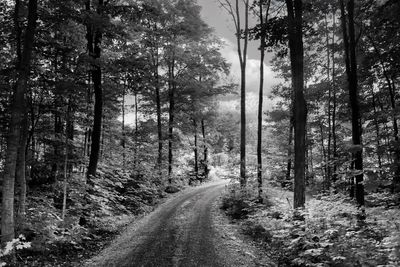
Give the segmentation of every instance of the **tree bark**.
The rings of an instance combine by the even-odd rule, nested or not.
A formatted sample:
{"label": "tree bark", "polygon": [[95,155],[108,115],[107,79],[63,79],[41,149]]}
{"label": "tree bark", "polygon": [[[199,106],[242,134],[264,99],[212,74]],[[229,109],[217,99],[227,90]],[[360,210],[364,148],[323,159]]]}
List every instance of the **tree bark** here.
{"label": "tree bark", "polygon": [[26,196],[27,192],[26,175],[26,153],[27,149],[28,129],[28,115],[25,109],[21,126],[21,136],[18,151],[18,157],[16,167],[16,181],[19,189],[18,196],[17,219],[20,224],[22,224],[24,220],[26,212]]}
{"label": "tree bark", "polygon": [[[154,50],[153,57],[154,72],[153,74],[155,81],[156,105],[157,120],[157,124],[158,146],[158,150],[157,167],[159,172],[160,178],[162,174],[162,164],[163,152],[162,154],[163,147],[162,132],[161,103],[160,88],[159,69],[158,71],[159,65],[159,57],[158,46],[157,44]],[[154,26],[155,30],[157,30],[157,26]]]}
{"label": "tree bark", "polygon": [[[92,66],[91,74],[93,83],[95,101],[94,108],[94,117],[92,134],[91,139],[91,149],[87,174],[88,181],[90,182],[90,177],[96,175],[97,168],[99,157],[101,137],[102,125],[103,95],[102,88],[102,72],[100,64],[99,59],[101,55],[101,47],[102,32],[99,26],[93,33],[93,25],[87,25],[87,37],[89,54],[95,62]],[[103,0],[98,0],[97,13],[102,16],[104,6],[103,4]],[[90,0],[86,1],[86,10],[90,12]]]}
{"label": "tree bark", "polygon": [[[157,163],[159,171],[160,176],[161,175],[162,165],[162,161],[163,155],[162,151],[163,149],[162,130],[161,108],[161,103],[160,90],[158,74],[158,70],[157,70],[156,79],[156,98],[157,118],[157,124],[158,144],[158,154]],[[158,69],[158,65],[157,68]]]}
{"label": "tree bark", "polygon": [[204,175],[205,179],[209,178],[208,177],[209,170],[208,165],[208,150],[206,140],[205,130],[205,126],[204,119],[202,119],[201,122],[202,133],[203,141],[203,157]]}
{"label": "tree bark", "polygon": [[[239,44],[238,47],[240,60],[241,76],[241,84],[240,88],[241,95],[240,106],[241,120],[240,143],[240,184],[242,188],[246,187],[247,183],[246,170],[246,70],[247,56],[248,34],[248,22],[249,4],[249,0],[244,0],[245,8],[245,20],[244,37],[243,54],[241,54],[241,48]],[[237,13],[238,23],[237,40],[240,45],[240,19],[239,11],[238,0],[236,0],[236,9]]]}
{"label": "tree bark", "polygon": [[63,173],[64,171],[63,191],[63,200],[62,211],[62,215],[61,217],[64,222],[67,210],[67,198],[68,178],[69,170],[68,165],[68,161],[69,151],[68,147],[69,131],[70,130],[68,126],[70,123],[70,115],[71,109],[70,102],[68,99],[66,110],[66,125],[65,132],[64,153],[64,168]]}
{"label": "tree bark", "polygon": [[125,83],[123,87],[122,98],[122,129],[121,127],[122,135],[122,140],[121,140],[123,152],[122,150],[123,162],[122,166],[125,171],[126,161],[126,145],[125,122],[125,93],[127,84],[126,80]]}
{"label": "tree bark", "polygon": [[[293,114],[290,114],[289,127],[288,149],[287,154],[287,160],[286,175],[285,177],[287,181],[291,179],[292,161],[292,149],[293,139],[294,121]],[[293,112],[291,111],[290,111],[291,113]],[[291,108],[290,110],[292,110]]]}
{"label": "tree bark", "polygon": [[[240,171],[240,187],[245,188],[247,184],[246,169],[246,68],[247,58],[248,36],[249,33],[248,28],[249,4],[249,0],[243,0],[244,8],[243,12],[244,14],[244,30],[241,29],[241,11],[239,7],[239,0],[235,0],[235,8],[229,0],[219,0],[222,7],[226,9],[228,13],[232,18],[235,28],[236,39],[237,45],[237,50],[240,66],[241,73],[240,94],[241,99],[240,102]],[[243,52],[241,41],[243,38]]]}
{"label": "tree bark", "polygon": [[139,92],[135,91],[135,103],[134,101],[135,109],[135,133],[134,138],[135,136],[134,142],[135,140],[134,153],[134,169],[137,169],[138,161],[138,148],[139,144],[138,139],[138,93]]}
{"label": "tree bark", "polygon": [[[332,182],[336,182],[337,180],[337,164],[336,162],[338,157],[337,148],[336,124],[336,120],[337,100],[336,83],[335,78],[336,78],[335,61],[335,51],[333,47],[332,52],[332,91],[333,97],[332,118],[332,147],[333,161],[333,165]],[[336,43],[335,42],[336,23],[335,10],[332,17],[333,23],[332,40],[332,44]]]}
{"label": "tree bark", "polygon": [[373,107],[374,115],[374,123],[376,134],[377,149],[378,165],[380,176],[382,176],[382,161],[381,154],[379,150],[381,146],[380,139],[381,138],[380,134],[380,130],[379,123],[377,119],[378,115],[377,114],[377,109],[376,105],[375,94],[373,90],[373,88],[371,88],[372,103]]}
{"label": "tree bark", "polygon": [[175,63],[173,58],[171,64],[169,67],[169,79],[168,83],[169,89],[169,114],[168,135],[168,181],[171,185],[172,181],[172,175],[173,153],[172,149],[173,150],[172,146],[173,142],[173,130],[174,124],[175,102],[175,98],[174,100],[176,86],[174,80],[174,65]]}
{"label": "tree bark", "polygon": [[195,176],[196,180],[199,180],[199,176],[198,159],[198,145],[197,128],[197,120],[195,119],[193,119],[194,135],[194,168]]}
{"label": "tree bark", "polygon": [[2,195],[1,231],[1,241],[3,244],[13,239],[15,234],[14,231],[14,190],[16,167],[18,153],[18,149],[21,138],[21,122],[23,119],[25,107],[25,96],[29,78],[32,52],[37,19],[37,0],[29,0],[28,5],[28,20],[24,40],[24,44],[20,63],[17,69],[18,74],[10,109],[11,115],[8,131],[6,157],[3,176]]}
{"label": "tree bark", "polygon": [[331,186],[331,155],[332,133],[332,114],[331,109],[332,93],[333,87],[332,89],[332,84],[330,78],[330,73],[331,75],[330,68],[330,51],[329,46],[330,44],[329,39],[329,35],[328,22],[327,15],[325,15],[326,31],[326,38],[327,60],[327,73],[328,95],[327,112],[328,126],[328,134],[326,160],[326,173],[325,186],[325,190],[329,191]]}
{"label": "tree bark", "polygon": [[[362,147],[361,139],[362,137],[360,112],[358,90],[357,70],[356,53],[356,47],[354,23],[354,0],[350,0],[347,2],[348,24],[347,26],[345,11],[344,0],[340,0],[344,46],[345,52],[346,68],[346,72],[348,80],[348,84],[350,100],[350,105],[352,121],[352,137],[353,145],[357,147],[357,151],[353,153],[354,168],[355,174],[355,193],[357,204],[363,207],[364,203],[363,168]],[[347,27],[348,25],[348,36],[347,33]]]}
{"label": "tree bark", "polygon": [[267,8],[266,12],[265,21],[264,22],[263,9],[263,1],[259,0],[259,18],[261,27],[260,40],[260,71],[259,69],[260,74],[259,95],[258,115],[257,141],[257,169],[258,191],[258,198],[261,203],[263,200],[262,196],[263,192],[262,163],[262,122],[263,106],[263,102],[264,70],[265,48],[266,35],[264,30],[266,22],[267,24],[270,2],[270,0],[268,0],[267,4]]}
{"label": "tree bark", "polygon": [[288,13],[288,26],[289,40],[290,56],[292,76],[292,84],[294,92],[294,133],[295,137],[294,141],[295,145],[294,175],[295,173],[294,188],[294,208],[303,208],[305,204],[305,154],[306,146],[305,142],[306,130],[307,108],[303,90],[304,90],[304,74],[303,65],[304,59],[302,33],[302,0],[286,0],[286,4]]}
{"label": "tree bark", "polygon": [[321,165],[322,175],[322,176],[324,179],[324,183],[323,190],[327,190],[326,184],[327,178],[327,153],[324,145],[325,143],[324,133],[323,128],[323,124],[320,120],[320,130],[321,140],[320,138],[321,144],[321,153],[323,157],[323,162],[325,163]]}

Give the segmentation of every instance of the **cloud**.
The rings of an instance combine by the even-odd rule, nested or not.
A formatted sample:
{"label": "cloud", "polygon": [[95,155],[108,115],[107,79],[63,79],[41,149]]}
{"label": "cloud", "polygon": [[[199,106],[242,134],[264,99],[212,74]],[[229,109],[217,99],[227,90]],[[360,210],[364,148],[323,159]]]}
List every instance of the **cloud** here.
{"label": "cloud", "polygon": [[[232,42],[224,38],[222,39],[225,44],[220,51],[222,55],[231,65],[231,76],[235,82],[240,83],[240,65],[237,52],[236,46]],[[260,60],[247,58],[246,75],[246,93],[258,92],[259,90],[259,74]],[[275,78],[275,74],[270,66],[264,63],[264,95],[268,95],[272,88],[272,86],[278,83],[279,79]]]}
{"label": "cloud", "polygon": [[[248,121],[256,118],[258,110],[259,80],[259,72],[260,60],[247,58],[246,75],[246,110]],[[240,82],[240,66],[236,46],[230,41],[223,38],[224,45],[220,51],[222,55],[231,65],[231,73],[230,75],[233,81],[239,84]],[[273,101],[268,98],[273,86],[279,82],[279,79],[274,77],[277,75],[273,72],[272,68],[264,63],[264,95],[263,110],[266,111],[271,109]],[[235,97],[229,96],[225,99],[220,99],[220,109],[224,112],[239,112],[240,106],[240,96],[238,95]]]}

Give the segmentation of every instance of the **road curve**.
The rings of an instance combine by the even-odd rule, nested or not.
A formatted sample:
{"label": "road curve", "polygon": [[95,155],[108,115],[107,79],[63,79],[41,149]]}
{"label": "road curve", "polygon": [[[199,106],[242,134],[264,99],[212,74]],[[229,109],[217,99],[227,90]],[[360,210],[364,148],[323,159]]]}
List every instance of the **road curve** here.
{"label": "road curve", "polygon": [[225,265],[219,258],[215,250],[214,241],[215,230],[213,226],[211,215],[212,204],[216,200],[227,183],[227,181],[221,181],[212,183],[181,193],[177,196],[163,204],[150,214],[142,219],[130,229],[129,229],[119,238],[99,255],[95,258],[88,262],[86,266],[107,266],[130,267],[155,266],[159,267],[178,266],[211,266],[216,267]]}

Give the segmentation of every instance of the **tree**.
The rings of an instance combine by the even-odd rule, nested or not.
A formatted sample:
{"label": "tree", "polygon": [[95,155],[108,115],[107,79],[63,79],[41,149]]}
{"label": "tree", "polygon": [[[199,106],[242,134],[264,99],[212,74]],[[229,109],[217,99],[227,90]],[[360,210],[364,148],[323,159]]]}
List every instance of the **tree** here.
{"label": "tree", "polygon": [[[5,164],[3,180],[2,192],[1,239],[2,243],[10,241],[14,238],[14,188],[16,167],[18,156],[18,149],[20,145],[21,135],[21,127],[23,119],[25,115],[25,96],[28,85],[32,52],[37,20],[37,0],[29,0],[28,5],[28,23],[26,27],[24,40],[23,41],[23,49],[21,52],[21,57],[17,68],[18,78],[16,82],[10,109],[11,116],[8,133],[7,142],[6,160]],[[20,4],[19,0],[16,1],[16,7]]]}
{"label": "tree", "polygon": [[185,60],[190,50],[186,48],[190,46],[191,42],[196,42],[201,40],[206,36],[210,34],[211,30],[202,20],[200,14],[200,7],[192,1],[179,1],[177,2],[169,3],[168,6],[170,13],[170,18],[167,24],[166,33],[167,37],[165,43],[165,48],[164,59],[166,66],[166,77],[168,89],[168,99],[169,103],[168,112],[169,117],[168,120],[168,182],[172,183],[173,161],[174,127],[176,123],[175,118],[177,111],[177,103],[176,99],[178,95],[178,91],[185,87],[178,85],[180,77],[188,66],[188,62]]}
{"label": "tree", "polygon": [[[345,56],[346,70],[350,102],[352,133],[353,151],[353,165],[355,180],[355,194],[357,203],[363,207],[364,203],[363,167],[362,146],[361,140],[362,136],[358,89],[357,69],[356,52],[356,42],[354,20],[354,0],[349,0],[347,3],[347,21],[346,18],[346,13],[344,0],[340,0],[340,6],[342,18],[342,26]],[[348,27],[348,33],[346,32]]]}
{"label": "tree", "polygon": [[[249,0],[243,0],[244,10],[243,9],[244,17],[244,27],[242,30],[241,19],[242,18],[241,11],[239,5],[239,0],[235,0],[235,5],[234,7],[230,0],[219,0],[220,4],[227,12],[232,18],[235,27],[235,31],[237,43],[237,51],[240,64],[241,75],[240,92],[240,118],[241,123],[240,138],[240,184],[242,188],[246,187],[247,183],[246,170],[246,75],[247,53],[249,34]],[[243,40],[243,49],[242,46],[242,38]]]}
{"label": "tree", "polygon": [[288,31],[292,80],[292,84],[294,92],[293,110],[294,116],[294,133],[295,137],[294,142],[294,173],[295,177],[294,184],[294,208],[299,208],[304,207],[305,201],[305,157],[306,145],[305,143],[306,129],[307,109],[303,91],[304,89],[304,72],[303,68],[304,56],[302,35],[303,37],[302,9],[303,9],[301,0],[286,0],[286,4],[288,16]]}
{"label": "tree", "polygon": [[[103,101],[102,78],[102,73],[100,60],[101,52],[101,43],[103,26],[95,23],[96,17],[88,18],[87,31],[87,47],[89,55],[93,61],[90,74],[93,84],[95,99],[93,128],[91,134],[91,146],[89,162],[87,173],[87,177],[94,176],[95,177],[99,158],[102,125]],[[104,0],[98,0],[96,12],[98,17],[102,18],[104,7]],[[91,13],[91,0],[87,0],[85,5],[87,13]]]}
{"label": "tree", "polygon": [[268,20],[269,10],[271,1],[269,0],[265,3],[266,7],[265,19],[264,14],[263,8],[264,2],[260,0],[258,3],[258,16],[260,23],[261,32],[260,33],[260,73],[259,96],[258,114],[257,137],[257,167],[258,189],[258,197],[261,203],[263,200],[262,195],[263,191],[262,186],[263,188],[262,169],[262,125],[263,117],[262,119],[263,111],[263,101],[264,89],[263,91],[264,83],[264,63],[266,44],[266,37],[265,26]]}

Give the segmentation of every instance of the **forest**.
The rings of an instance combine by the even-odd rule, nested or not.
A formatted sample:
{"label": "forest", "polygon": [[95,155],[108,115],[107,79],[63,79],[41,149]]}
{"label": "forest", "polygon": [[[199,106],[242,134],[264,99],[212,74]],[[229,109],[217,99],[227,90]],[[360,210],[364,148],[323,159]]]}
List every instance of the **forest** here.
{"label": "forest", "polygon": [[[232,258],[206,264],[198,255],[198,262],[165,258],[155,265],[137,261],[113,266],[400,266],[400,154],[399,115],[400,95],[397,88],[400,84],[400,2],[396,0],[133,0],[0,0],[0,133],[1,225],[0,266],[110,266],[94,257],[103,254],[132,224],[168,208],[181,197],[193,200],[194,190],[208,190],[210,210],[199,211],[201,221],[219,229],[226,242],[242,240]],[[203,18],[201,4],[206,5],[208,1],[216,3],[228,19],[239,68],[237,73],[222,52],[227,43]],[[257,104],[249,104],[249,45],[257,46],[258,77]],[[229,257],[229,251],[215,247],[217,258]],[[241,264],[233,262],[240,250],[247,251]],[[190,205],[182,201],[178,210]],[[268,79],[278,81],[270,88]],[[224,109],[224,104],[236,107]],[[206,242],[216,242],[215,236]]]}

